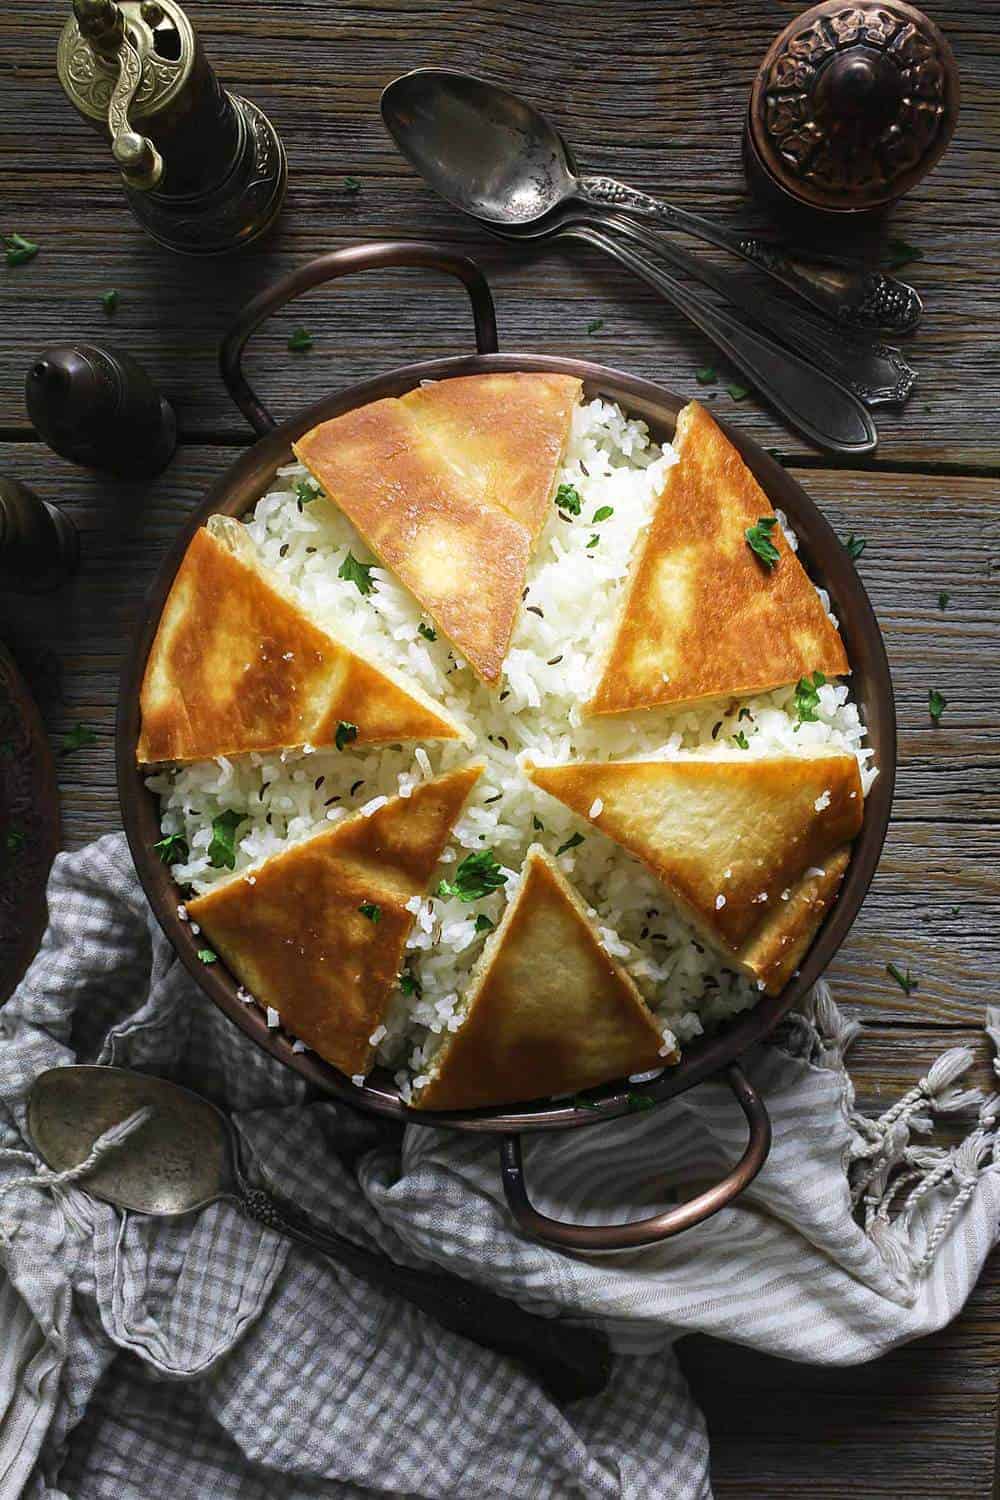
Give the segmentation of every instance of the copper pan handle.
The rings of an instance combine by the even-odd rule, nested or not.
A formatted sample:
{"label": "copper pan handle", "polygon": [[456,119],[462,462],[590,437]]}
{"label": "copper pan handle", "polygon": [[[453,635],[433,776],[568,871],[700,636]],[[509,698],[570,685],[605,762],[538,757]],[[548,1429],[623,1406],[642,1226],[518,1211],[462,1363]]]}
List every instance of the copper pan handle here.
{"label": "copper pan handle", "polygon": [[659,1243],[708,1219],[740,1194],[752,1182],[766,1160],[771,1145],[771,1124],[765,1105],[738,1065],[732,1063],[726,1070],[726,1078],[747,1120],[750,1136],[743,1156],[720,1181],[687,1201],[659,1215],[622,1225],[577,1225],[547,1217],[534,1208],[526,1193],[520,1135],[505,1135],[500,1143],[501,1173],[508,1205],[521,1228],[535,1239],[559,1249],[589,1253],[635,1249]]}
{"label": "copper pan handle", "polygon": [[464,284],[472,306],[477,352],[497,353],[498,340],[495,310],[490,288],[476,262],[432,241],[386,241],[348,247],[321,255],[301,265],[246,304],[223,339],[218,353],[222,378],[232,398],[257,433],[263,435],[278,424],[250,386],[242,370],[242,356],[249,338],[270,315],[293,299],[319,285],[356,272],[391,267],[422,267],[454,276]]}

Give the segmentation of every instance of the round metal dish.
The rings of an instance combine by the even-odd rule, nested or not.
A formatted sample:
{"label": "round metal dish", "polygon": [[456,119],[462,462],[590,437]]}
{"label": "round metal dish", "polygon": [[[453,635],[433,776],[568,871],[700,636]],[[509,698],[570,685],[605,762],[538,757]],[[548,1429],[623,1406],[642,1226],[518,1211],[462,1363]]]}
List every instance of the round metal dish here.
{"label": "round metal dish", "polygon": [[[719,1184],[661,1215],[630,1225],[579,1227],[547,1221],[531,1207],[524,1185],[517,1132],[587,1127],[629,1112],[628,1081],[608,1085],[593,1094],[593,1108],[552,1101],[465,1113],[433,1114],[408,1110],[389,1074],[374,1072],[360,1088],[312,1053],[295,1053],[280,1033],[268,1031],[264,1012],[237,999],[237,983],[221,963],[207,967],[198,960],[190,933],[177,914],[178,888],[152,847],[159,837],[157,798],[147,790],[135,757],[139,728],[139,692],[148,655],[167,594],[190,539],[212,514],[243,515],[267,489],[277,467],[291,460],[290,443],[315,424],[377,399],[403,394],[423,381],[493,371],[555,371],[581,377],[587,396],[601,395],[646,421],[657,440],[669,440],[684,399],[649,381],[587,361],[497,351],[495,314],[489,290],[475,263],[435,244],[389,242],[336,251],[307,263],[247,306],[223,343],[220,357],[223,379],[260,437],[213,486],[179,535],[154,584],[122,676],[117,725],[118,780],[125,828],[142,885],[163,929],[199,986],[255,1043],[319,1088],[358,1107],[401,1120],[501,1135],[504,1183],[511,1207],[529,1233],[567,1248],[592,1251],[634,1247],[667,1237],[715,1212],[745,1187],[765,1161],[771,1137],[765,1109],[737,1065],[737,1058],[772,1029],[818,978],[842,943],[864,899],[878,862],[892,803],[896,750],[893,694],[885,651],[876,618],[850,557],[821,513],[789,473],[744,434],[725,428],[774,505],[786,511],[800,539],[801,554],[812,576],[829,591],[853,668],[852,689],[865,720],[880,773],[867,800],[865,820],[837,901],[793,980],[778,997],[763,997],[757,1006],[686,1048],[679,1064],[642,1090],[658,1104],[715,1074],[724,1073],[751,1127],[747,1152]],[[356,271],[392,266],[420,266],[457,276],[468,289],[474,316],[478,354],[409,364],[325,398],[277,426],[242,374],[241,356],[248,337],[271,312],[311,287]]]}

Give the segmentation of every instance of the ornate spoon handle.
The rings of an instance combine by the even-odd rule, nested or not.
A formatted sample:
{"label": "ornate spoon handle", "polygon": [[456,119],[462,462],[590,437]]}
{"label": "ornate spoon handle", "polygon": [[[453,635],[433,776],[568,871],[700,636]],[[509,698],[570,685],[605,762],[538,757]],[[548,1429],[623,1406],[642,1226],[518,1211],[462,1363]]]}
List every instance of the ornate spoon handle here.
{"label": "ornate spoon handle", "polygon": [[320,1227],[293,1205],[238,1179],[235,1202],[248,1217],[333,1259],[371,1286],[411,1302],[442,1325],[479,1344],[523,1363],[538,1377],[551,1395],[564,1402],[595,1394],[604,1388],[610,1373],[610,1350],[604,1335],[598,1331],[527,1313],[510,1301],[458,1277],[441,1272],[412,1269]]}
{"label": "ornate spoon handle", "polygon": [[840,325],[870,330],[883,327],[900,333],[912,329],[919,319],[923,305],[912,286],[876,271],[837,262],[811,263],[756,237],[736,234],[710,221],[606,176],[585,176],[578,179],[580,195],[591,205],[635,214],[692,235],[744,258],[809,302]]}

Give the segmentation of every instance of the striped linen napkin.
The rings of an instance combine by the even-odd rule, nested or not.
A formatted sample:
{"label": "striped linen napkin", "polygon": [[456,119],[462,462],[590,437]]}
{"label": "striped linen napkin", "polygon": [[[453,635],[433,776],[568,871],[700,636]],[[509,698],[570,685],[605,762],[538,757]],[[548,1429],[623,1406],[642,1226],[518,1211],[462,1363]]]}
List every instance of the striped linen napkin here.
{"label": "striped linen napkin", "polygon": [[[215,1500],[308,1500],[325,1496],[530,1497],[709,1497],[707,1434],[671,1348],[680,1335],[699,1330],[801,1361],[856,1364],[945,1324],[961,1308],[999,1231],[998,1095],[983,1099],[960,1087],[971,1056],[956,1049],[874,1123],[857,1115],[843,1057],[852,1036],[823,984],[777,1038],[748,1057],[747,1071],[770,1109],[776,1134],[770,1161],[742,1199],[696,1230],[656,1248],[607,1258],[569,1257],[522,1238],[503,1205],[494,1142],[424,1127],[388,1128],[333,1102],[309,1100],[304,1082],[257,1049],[194,988],[154,923],[120,834],[58,859],[49,882],[50,926],[37,959],[0,1017],[0,1493],[4,1500],[144,1500],[152,1494]],[[158,1221],[120,1213],[42,1171],[26,1142],[24,1102],[34,1076],[54,1064],[91,1061],[155,1071],[227,1103],[257,1174],[321,1220],[405,1263],[435,1263],[512,1297],[532,1311],[600,1324],[617,1349],[611,1382],[603,1394],[559,1408],[516,1366],[445,1331],[407,1304],[385,1297],[219,1203],[184,1221]],[[543,1211],[592,1223],[636,1216],[653,1208],[654,1184],[715,1174],[742,1149],[744,1130],[727,1090],[707,1083],[661,1108],[587,1131],[533,1139],[527,1153],[533,1193]],[[952,1151],[931,1144],[935,1115],[980,1102],[980,1126]]]}

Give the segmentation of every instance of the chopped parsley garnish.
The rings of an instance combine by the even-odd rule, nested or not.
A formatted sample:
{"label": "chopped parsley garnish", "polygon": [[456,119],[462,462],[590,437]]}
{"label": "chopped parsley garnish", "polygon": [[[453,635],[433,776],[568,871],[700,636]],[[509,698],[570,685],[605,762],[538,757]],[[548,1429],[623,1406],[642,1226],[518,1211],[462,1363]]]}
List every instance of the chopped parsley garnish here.
{"label": "chopped parsley garnish", "polygon": [[711,366],[706,366],[696,371],[696,379],[699,384],[706,385],[716,382],[718,378],[717,372],[715,368]]}
{"label": "chopped parsley garnish", "polygon": [[598,533],[594,533],[588,540],[586,544],[586,549],[591,549],[597,546],[600,539]]}
{"label": "chopped parsley garnish", "polygon": [[858,560],[864,552],[868,541],[864,538],[860,538],[851,533],[843,543],[845,549],[853,560]]}
{"label": "chopped parsley garnish", "polygon": [[734,735],[735,742],[741,749],[746,750],[749,748],[749,743],[745,733],[741,730]]}
{"label": "chopped parsley garnish", "polygon": [[439,884],[437,894],[441,897],[454,897],[466,904],[474,901],[503,886],[505,878],[495,857],[491,850],[486,849],[466,856],[457,867],[454,881],[442,879]]}
{"label": "chopped parsley garnish", "polygon": [[298,327],[289,337],[287,345],[290,352],[307,352],[313,347],[314,341],[313,337],[304,327]]}
{"label": "chopped parsley garnish", "polygon": [[948,605],[950,596],[947,591],[941,591],[938,596],[938,607],[942,610],[946,609]]}
{"label": "chopped parsley garnish", "polygon": [[755,524],[745,530],[745,538],[752,551],[761,559],[769,570],[779,561],[780,555],[771,538],[770,534],[777,525],[777,517],[771,516],[760,518]]}
{"label": "chopped parsley garnish", "polygon": [[101,302],[106,314],[113,315],[118,307],[120,298],[119,293],[116,289],[111,289],[101,295]]}
{"label": "chopped parsley garnish", "polygon": [[170,834],[154,844],[153,848],[159,855],[164,864],[171,865],[188,857],[189,849],[186,840],[180,834]]}
{"label": "chopped parsley garnish", "polygon": [[429,642],[433,642],[437,640],[437,633],[434,628],[421,621],[418,626],[418,633]]}
{"label": "chopped parsley garnish", "polygon": [[358,726],[348,721],[340,721],[335,732],[335,747],[342,752],[348,744],[356,740],[358,736]]}
{"label": "chopped parsley garnish", "polygon": [[746,398],[751,392],[751,388],[740,384],[729,384],[726,389],[729,395],[734,402],[740,402]]}
{"label": "chopped parsley garnish", "polygon": [[584,836],[577,831],[561,845],[556,849],[556,858],[584,843]]}
{"label": "chopped parsley garnish", "polygon": [[60,754],[66,755],[80,748],[91,745],[97,741],[97,736],[94,730],[81,723],[77,723],[74,728],[63,736]]}
{"label": "chopped parsley garnish", "polygon": [[362,563],[355,558],[349,549],[347,554],[338,571],[338,577],[354,583],[363,596],[377,591],[376,586],[372,579],[371,574],[375,564],[370,565]]}
{"label": "chopped parsley garnish", "polygon": [[604,318],[598,318],[590,321],[587,325],[586,330],[589,336],[600,330],[604,325]]}
{"label": "chopped parsley garnish", "polygon": [[752,722],[752,715],[748,707],[744,706],[740,708],[738,716],[738,721],[742,721],[749,718]]}
{"label": "chopped parsley garnish", "polygon": [[296,480],[294,487],[298,503],[300,507],[312,502],[316,499],[318,492],[310,483],[308,480]]}
{"label": "chopped parsley garnish", "polygon": [[919,980],[912,975],[908,966],[904,974],[894,962],[886,963],[886,970],[907,996],[918,987]]}
{"label": "chopped parsley garnish", "polygon": [[204,947],[197,950],[197,956],[202,963],[208,965],[217,962],[217,955],[213,950],[207,947]]}
{"label": "chopped parsley garnish", "polygon": [[536,831],[544,831],[544,826],[540,819],[535,815],[533,815],[532,822],[533,829]]}
{"label": "chopped parsley garnish", "polygon": [[14,757],[15,753],[15,745],[13,739],[8,738],[0,741],[0,758],[9,759]]}
{"label": "chopped parsley garnish", "polygon": [[356,194],[360,192],[361,188],[361,184],[360,180],[353,176],[349,175],[344,177],[344,186],[346,191],[351,194]]}
{"label": "chopped parsley garnish", "polygon": [[27,834],[19,828],[11,827],[4,836],[4,843],[6,851],[12,854],[20,853],[27,843]]}
{"label": "chopped parsley garnish", "polygon": [[7,266],[15,267],[26,263],[34,258],[39,250],[39,246],[18,233],[14,233],[4,237],[4,243]]}
{"label": "chopped parsley garnish", "polygon": [[893,270],[898,269],[912,261],[923,258],[923,251],[900,238],[892,238],[887,243],[886,265],[888,269]]}
{"label": "chopped parsley garnish", "polygon": [[555,497],[555,504],[561,510],[573,515],[580,515],[582,502],[579,493],[573,485],[565,483],[558,487]]}
{"label": "chopped parsley garnish", "polygon": [[814,722],[818,720],[819,695],[818,689],[826,684],[826,676],[818,670],[811,678],[805,677],[800,678],[795,688],[795,708],[799,722]]}
{"label": "chopped parsley garnish", "polygon": [[244,820],[244,815],[234,810],[227,810],[212,820],[212,838],[207,851],[209,862],[214,868],[226,868],[231,870],[235,868],[235,831]]}
{"label": "chopped parsley garnish", "polygon": [[480,912],[475,919],[475,930],[479,933],[486,932],[492,930],[496,924],[486,915]]}
{"label": "chopped parsley garnish", "polygon": [[653,1108],[655,1104],[655,1100],[648,1095],[629,1092],[626,1097],[626,1100],[629,1112],[642,1112]]}
{"label": "chopped parsley garnish", "polygon": [[365,902],[361,904],[358,909],[361,914],[374,924],[378,923],[381,917],[381,907],[376,903]]}
{"label": "chopped parsley garnish", "polygon": [[947,698],[938,690],[934,688],[929,690],[928,698],[929,714],[932,721],[935,725],[939,724],[944,710],[947,706]]}
{"label": "chopped parsley garnish", "polygon": [[598,508],[593,515],[591,525],[598,524],[612,517],[614,513],[613,506],[605,505]]}
{"label": "chopped parsley garnish", "polygon": [[414,974],[409,969],[405,969],[398,975],[398,981],[399,987],[404,994],[411,994],[415,995],[419,998],[422,992],[422,987]]}

